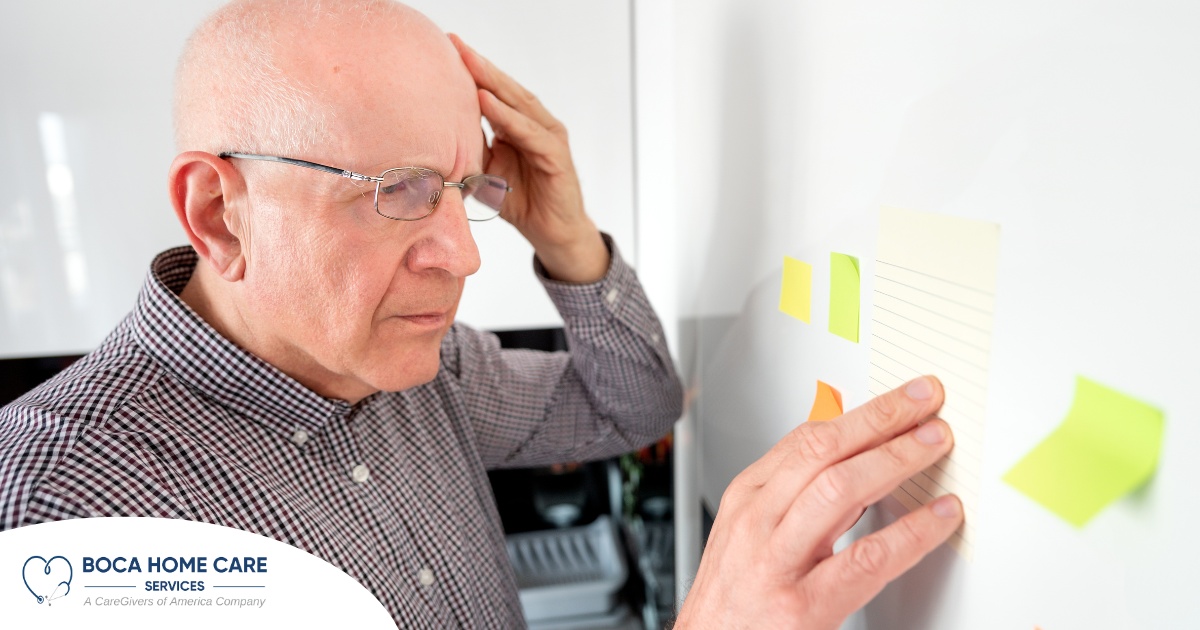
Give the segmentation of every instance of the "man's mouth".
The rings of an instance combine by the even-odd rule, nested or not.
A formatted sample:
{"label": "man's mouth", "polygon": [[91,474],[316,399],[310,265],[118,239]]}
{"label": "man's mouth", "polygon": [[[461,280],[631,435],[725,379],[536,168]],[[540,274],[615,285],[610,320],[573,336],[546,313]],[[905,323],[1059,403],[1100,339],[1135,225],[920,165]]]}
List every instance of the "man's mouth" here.
{"label": "man's mouth", "polygon": [[398,317],[403,320],[418,327],[438,328],[446,324],[449,317],[449,311],[431,311],[427,312],[399,315]]}

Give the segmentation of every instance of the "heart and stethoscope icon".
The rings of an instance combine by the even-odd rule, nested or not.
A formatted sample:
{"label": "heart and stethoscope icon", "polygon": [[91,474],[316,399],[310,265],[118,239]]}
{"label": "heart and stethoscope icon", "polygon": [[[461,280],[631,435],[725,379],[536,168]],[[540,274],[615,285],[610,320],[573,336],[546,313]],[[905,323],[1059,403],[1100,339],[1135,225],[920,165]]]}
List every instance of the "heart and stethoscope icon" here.
{"label": "heart and stethoscope icon", "polygon": [[39,603],[49,603],[68,594],[73,576],[73,569],[69,561],[64,556],[54,556],[47,560],[40,556],[31,556],[25,563],[23,567],[23,578],[27,588]]}

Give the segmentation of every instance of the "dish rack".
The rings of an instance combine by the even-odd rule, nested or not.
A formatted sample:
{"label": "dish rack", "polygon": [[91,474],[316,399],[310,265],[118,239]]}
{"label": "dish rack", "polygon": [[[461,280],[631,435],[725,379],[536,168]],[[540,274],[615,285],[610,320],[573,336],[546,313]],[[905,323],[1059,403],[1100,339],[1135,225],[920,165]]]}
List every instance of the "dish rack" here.
{"label": "dish rack", "polygon": [[516,574],[520,599],[528,622],[533,626],[539,622],[566,621],[570,618],[602,617],[613,614],[618,607],[618,592],[626,581],[628,570],[620,546],[615,522],[609,516],[602,516],[590,525],[572,528],[514,534],[506,538],[507,550]]}

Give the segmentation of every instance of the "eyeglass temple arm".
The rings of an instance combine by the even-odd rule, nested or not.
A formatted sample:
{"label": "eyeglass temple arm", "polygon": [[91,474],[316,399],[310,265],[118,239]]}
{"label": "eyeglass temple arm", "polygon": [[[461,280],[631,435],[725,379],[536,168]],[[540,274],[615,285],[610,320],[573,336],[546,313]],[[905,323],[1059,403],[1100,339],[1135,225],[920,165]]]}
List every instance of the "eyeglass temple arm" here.
{"label": "eyeglass temple arm", "polygon": [[[443,187],[454,187],[462,190],[466,188],[466,182],[459,182],[443,181]],[[505,192],[512,192],[513,188],[511,186],[505,186]]]}
{"label": "eyeglass temple arm", "polygon": [[312,169],[330,173],[353,180],[377,182],[382,181],[382,177],[375,177],[318,163],[284,157],[232,152],[222,152],[217,157],[225,158],[229,157],[243,159],[257,160],[278,162]]}

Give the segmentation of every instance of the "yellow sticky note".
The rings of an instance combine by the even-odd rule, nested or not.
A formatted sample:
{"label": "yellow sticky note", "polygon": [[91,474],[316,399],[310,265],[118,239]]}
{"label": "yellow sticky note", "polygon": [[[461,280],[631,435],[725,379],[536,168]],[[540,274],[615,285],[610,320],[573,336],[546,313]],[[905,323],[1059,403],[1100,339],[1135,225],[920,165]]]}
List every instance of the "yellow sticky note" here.
{"label": "yellow sticky note", "polygon": [[1004,481],[1077,527],[1082,527],[1106,506],[1146,483],[1153,474],[1157,466],[1164,425],[1163,412],[1151,406],[1086,378],[1077,377],[1074,401],[1063,423],[1004,475]]}
{"label": "yellow sticky note", "polygon": [[859,342],[860,294],[860,275],[857,258],[842,253],[831,253],[831,279],[829,318],[829,332],[835,334],[855,343]]}
{"label": "yellow sticky note", "polygon": [[818,380],[816,397],[807,421],[828,421],[843,415],[843,406],[840,392],[825,382]]}
{"label": "yellow sticky note", "polygon": [[780,311],[804,322],[811,323],[811,302],[812,268],[808,263],[784,256],[783,275],[779,306]]}

